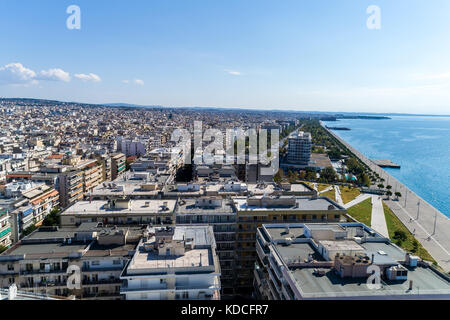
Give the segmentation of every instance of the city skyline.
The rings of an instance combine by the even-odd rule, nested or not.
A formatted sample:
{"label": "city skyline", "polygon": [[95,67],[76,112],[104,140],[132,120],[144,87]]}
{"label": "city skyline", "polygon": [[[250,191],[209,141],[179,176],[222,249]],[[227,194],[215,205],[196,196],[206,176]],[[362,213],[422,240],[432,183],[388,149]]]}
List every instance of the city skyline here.
{"label": "city skyline", "polygon": [[[136,4],[77,1],[62,1],[56,5],[52,1],[29,2],[25,5],[12,2],[0,4],[0,29],[8,33],[3,38],[8,50],[0,51],[0,97],[32,98],[100,104],[121,103],[174,107],[189,106],[272,110],[428,114],[450,115],[450,63],[445,58],[450,51],[450,44],[441,41],[450,29],[445,13],[450,7],[449,2],[437,1],[431,5],[416,1],[344,1],[337,4],[288,1],[278,4],[270,1],[213,3],[176,1],[169,4],[157,1],[136,2]],[[81,30],[70,30],[66,28],[67,8],[73,3],[81,7]],[[367,7],[377,5],[381,10],[381,30],[367,29]]]}

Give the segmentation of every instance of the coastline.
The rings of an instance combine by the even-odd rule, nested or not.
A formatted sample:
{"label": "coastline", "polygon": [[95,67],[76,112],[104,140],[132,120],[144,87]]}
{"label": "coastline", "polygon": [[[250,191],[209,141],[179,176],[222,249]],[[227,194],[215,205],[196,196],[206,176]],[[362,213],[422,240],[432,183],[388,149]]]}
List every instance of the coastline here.
{"label": "coastline", "polygon": [[335,138],[346,147],[357,157],[374,171],[384,178],[387,184],[391,185],[394,191],[398,191],[402,193],[402,198],[398,201],[390,199],[385,201],[386,204],[417,239],[428,251],[438,263],[446,272],[450,272],[450,235],[447,230],[450,230],[450,219],[441,212],[419,196],[405,185],[392,176],[369,159],[336,134],[330,130],[321,122],[321,124],[327,132]]}

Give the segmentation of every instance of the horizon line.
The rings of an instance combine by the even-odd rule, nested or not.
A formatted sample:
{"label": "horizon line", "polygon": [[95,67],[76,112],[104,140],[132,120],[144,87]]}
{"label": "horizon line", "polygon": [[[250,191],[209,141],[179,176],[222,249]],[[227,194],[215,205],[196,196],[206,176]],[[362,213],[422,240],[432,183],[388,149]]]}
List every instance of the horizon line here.
{"label": "horizon line", "polygon": [[450,117],[450,114],[423,114],[392,112],[388,112],[382,113],[378,112],[358,111],[321,111],[305,110],[281,109],[284,107],[270,107],[270,109],[263,109],[259,107],[232,107],[210,106],[167,106],[155,104],[156,105],[146,105],[121,102],[115,103],[97,103],[73,101],[66,101],[44,98],[35,98],[13,97],[0,97],[0,99],[7,100],[39,100],[55,102],[101,106],[107,107],[150,108],[180,109],[218,109],[231,110],[229,109],[248,111],[271,112],[282,112],[305,113],[337,114],[371,114],[376,115],[419,116],[444,117]]}

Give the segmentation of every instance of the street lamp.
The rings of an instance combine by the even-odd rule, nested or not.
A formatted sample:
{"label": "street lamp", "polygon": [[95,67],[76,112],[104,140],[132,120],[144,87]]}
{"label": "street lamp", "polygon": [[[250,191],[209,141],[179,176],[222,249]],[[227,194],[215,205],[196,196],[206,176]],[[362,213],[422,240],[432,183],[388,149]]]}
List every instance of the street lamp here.
{"label": "street lamp", "polygon": [[433,234],[431,235],[435,235],[436,231],[437,219],[437,211],[435,214],[434,229]]}
{"label": "street lamp", "polygon": [[419,216],[420,206],[420,199],[419,202],[416,204],[418,205],[417,218],[416,220],[419,220]]}
{"label": "street lamp", "polygon": [[406,208],[407,199],[408,191],[405,187],[405,203],[404,207]]}

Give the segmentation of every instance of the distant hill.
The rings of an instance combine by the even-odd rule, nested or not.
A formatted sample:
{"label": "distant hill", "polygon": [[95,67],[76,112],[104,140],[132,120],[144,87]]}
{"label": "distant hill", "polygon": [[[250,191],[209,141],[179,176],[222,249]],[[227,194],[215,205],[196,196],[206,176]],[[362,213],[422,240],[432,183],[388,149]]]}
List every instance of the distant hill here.
{"label": "distant hill", "polygon": [[320,116],[320,118],[325,119],[329,121],[341,119],[390,119],[389,116],[416,116],[439,117],[450,117],[450,115],[434,115],[416,114],[394,113],[379,113],[357,112],[320,111],[304,110],[296,110],[292,108],[263,109],[243,107],[225,107],[203,106],[173,106],[147,105],[149,106],[135,104],[123,103],[107,103],[101,104],[72,102],[67,102],[45,99],[23,98],[0,98],[0,102],[12,102],[36,104],[61,105],[78,105],[102,107],[131,108],[137,108],[160,109],[164,108],[171,109],[180,109],[214,111],[226,111],[261,112],[265,112],[269,113],[278,112],[286,112],[304,115]]}

